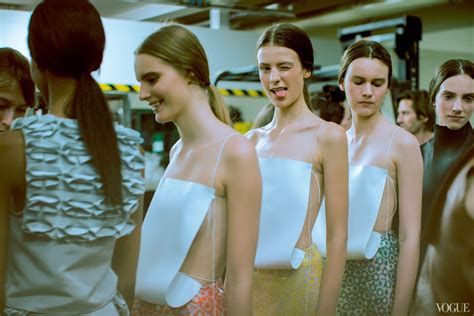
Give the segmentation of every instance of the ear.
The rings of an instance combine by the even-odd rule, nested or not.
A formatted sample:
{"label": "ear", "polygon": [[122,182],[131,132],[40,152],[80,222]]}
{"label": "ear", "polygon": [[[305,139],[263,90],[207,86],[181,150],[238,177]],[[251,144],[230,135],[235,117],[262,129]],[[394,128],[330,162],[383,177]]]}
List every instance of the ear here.
{"label": "ear", "polygon": [[311,71],[305,69],[304,72],[304,77],[303,75],[304,79],[310,78],[311,76]]}
{"label": "ear", "polygon": [[345,83],[341,82],[339,83],[339,87],[341,91],[345,91],[344,84]]}
{"label": "ear", "polygon": [[194,72],[190,71],[188,71],[185,78],[186,78],[186,79],[188,83],[189,84],[193,84],[191,83],[195,82],[195,76]]}
{"label": "ear", "polygon": [[420,115],[421,120],[424,124],[425,123],[428,121],[428,117],[424,116],[425,115]]}

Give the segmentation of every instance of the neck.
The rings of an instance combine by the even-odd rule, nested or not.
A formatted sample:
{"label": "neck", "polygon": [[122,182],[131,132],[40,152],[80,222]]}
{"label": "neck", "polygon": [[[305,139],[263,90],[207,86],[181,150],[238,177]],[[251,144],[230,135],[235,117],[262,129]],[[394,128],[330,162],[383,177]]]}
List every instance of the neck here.
{"label": "neck", "polygon": [[46,76],[47,84],[47,93],[49,113],[59,117],[67,117],[66,109],[67,105],[75,92],[78,82],[77,80],[69,77],[64,77],[55,75],[47,72]]}
{"label": "neck", "polygon": [[195,145],[204,140],[208,140],[215,135],[216,126],[221,123],[214,114],[209,103],[208,96],[205,90],[197,86],[191,86],[190,89],[187,100],[187,105],[185,108],[174,121],[174,123],[177,127],[184,147],[186,147]]}
{"label": "neck", "polygon": [[429,131],[430,130],[423,129],[422,131],[418,132],[415,136],[417,139],[420,145],[424,144],[425,143],[430,140],[433,136],[433,132]]}
{"label": "neck", "polygon": [[351,127],[348,132],[353,135],[356,140],[362,137],[365,137],[371,134],[376,128],[378,124],[384,120],[383,115],[378,111],[370,116],[360,116],[353,112],[353,121]]}
{"label": "neck", "polygon": [[301,125],[301,120],[308,115],[314,116],[314,115],[309,108],[306,103],[302,94],[301,97],[297,99],[294,103],[288,106],[283,108],[275,107],[275,113],[273,117],[272,124],[272,128],[283,129],[287,127],[291,124],[297,123],[297,124]]}

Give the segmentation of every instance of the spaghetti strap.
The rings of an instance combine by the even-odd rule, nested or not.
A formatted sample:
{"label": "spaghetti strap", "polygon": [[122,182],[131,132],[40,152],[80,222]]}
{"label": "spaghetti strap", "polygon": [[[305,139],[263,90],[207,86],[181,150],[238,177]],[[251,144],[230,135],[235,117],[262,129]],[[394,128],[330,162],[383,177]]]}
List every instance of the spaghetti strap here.
{"label": "spaghetti strap", "polygon": [[219,164],[224,147],[230,137],[231,138],[232,136],[241,135],[236,133],[235,134],[231,134],[227,136],[226,137],[222,143],[221,147],[217,156],[215,165],[213,169],[212,178],[212,187],[216,188],[215,187],[215,178]]}
{"label": "spaghetti strap", "polygon": [[[324,123],[323,121],[316,132],[312,148],[310,155],[311,155],[309,160],[311,164],[311,166],[313,166],[314,152],[315,152],[317,139]],[[321,193],[320,184],[318,179],[316,175],[313,170],[312,168],[311,170],[311,175],[315,178],[318,188],[318,203],[321,203]],[[310,198],[311,200],[311,195]]]}
{"label": "spaghetti strap", "polygon": [[[386,162],[387,176],[389,181],[392,186],[392,188],[395,193],[395,203],[394,208],[389,217],[387,217],[385,222],[387,226],[395,214],[398,207],[398,200],[396,192],[396,188],[394,182],[392,178],[389,174],[388,172],[389,168],[389,163],[388,158],[389,160],[389,155],[393,141],[395,135],[397,131],[397,129],[395,129],[391,136],[389,144],[386,155]],[[388,207],[390,204],[390,194],[388,194],[387,201]]]}

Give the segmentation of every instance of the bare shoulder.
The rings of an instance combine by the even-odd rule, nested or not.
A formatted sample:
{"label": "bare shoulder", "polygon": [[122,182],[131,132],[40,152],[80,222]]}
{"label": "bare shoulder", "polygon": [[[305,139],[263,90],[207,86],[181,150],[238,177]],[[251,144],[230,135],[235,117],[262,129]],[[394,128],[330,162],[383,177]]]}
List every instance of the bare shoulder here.
{"label": "bare shoulder", "polygon": [[241,134],[236,134],[229,138],[225,147],[225,157],[231,162],[245,161],[249,159],[256,159],[256,154],[255,145],[252,140],[240,135]]}
{"label": "bare shoulder", "polygon": [[398,126],[394,125],[394,129],[395,135],[394,134],[393,144],[396,149],[403,151],[420,150],[420,146],[418,141],[415,136],[411,133]]}
{"label": "bare shoulder", "polygon": [[0,133],[0,176],[1,182],[7,181],[11,183],[11,181],[15,181],[23,178],[24,168],[24,139],[22,133],[16,130],[15,131],[11,131]]}
{"label": "bare shoulder", "polygon": [[255,128],[257,129],[252,129],[245,134],[244,137],[252,142],[254,145],[258,143],[258,142],[262,136],[263,130],[262,128]]}
{"label": "bare shoulder", "polygon": [[323,122],[320,128],[319,136],[317,141],[321,145],[330,145],[334,144],[347,143],[347,139],[346,134],[344,128],[337,124],[332,122]]}

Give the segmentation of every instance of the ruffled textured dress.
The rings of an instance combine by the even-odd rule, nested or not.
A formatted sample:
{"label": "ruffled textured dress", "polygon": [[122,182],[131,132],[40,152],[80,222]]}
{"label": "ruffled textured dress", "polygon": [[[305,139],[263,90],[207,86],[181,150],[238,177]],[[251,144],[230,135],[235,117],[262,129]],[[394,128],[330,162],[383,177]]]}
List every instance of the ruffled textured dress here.
{"label": "ruffled textured dress", "polygon": [[144,192],[144,181],[141,175],[144,165],[144,159],[137,146],[142,140],[136,131],[117,125],[116,130],[122,165],[123,206],[117,208],[105,204],[98,175],[90,163],[91,158],[86,149],[75,120],[46,115],[39,117],[35,116],[19,119],[14,122],[13,129],[21,130],[25,141],[26,169],[26,203],[22,214],[10,214],[10,234],[5,287],[6,297],[5,315],[82,315],[99,316],[130,315],[125,302],[117,290],[117,276],[112,270],[111,265],[116,239],[133,232],[135,225],[131,217],[139,204],[139,198]]}

